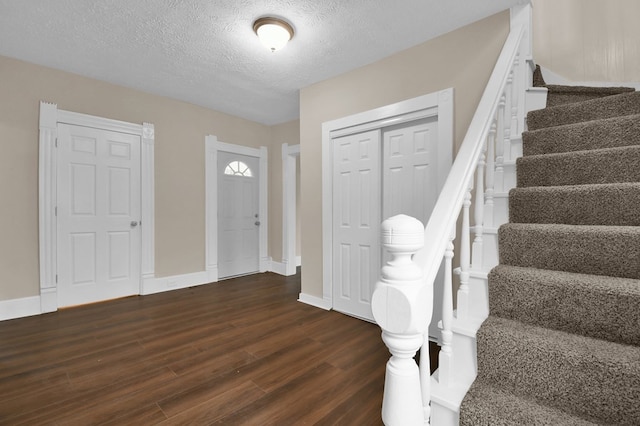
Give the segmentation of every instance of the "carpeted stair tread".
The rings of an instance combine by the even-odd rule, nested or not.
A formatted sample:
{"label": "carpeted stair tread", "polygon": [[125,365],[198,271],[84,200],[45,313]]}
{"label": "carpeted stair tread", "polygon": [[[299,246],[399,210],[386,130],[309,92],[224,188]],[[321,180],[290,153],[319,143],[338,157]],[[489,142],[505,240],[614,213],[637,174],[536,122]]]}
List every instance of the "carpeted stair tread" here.
{"label": "carpeted stair tread", "polygon": [[489,385],[521,397],[533,398],[539,403],[555,407],[597,423],[636,425],[640,423],[640,348],[525,324],[521,322],[490,315],[477,333],[478,379]]}
{"label": "carpeted stair tread", "polygon": [[511,189],[509,193],[509,221],[513,223],[552,223],[580,225],[640,226],[640,182],[597,184],[562,186],[537,186]]}
{"label": "carpeted stair tread", "polygon": [[629,92],[581,102],[562,105],[531,111],[527,115],[527,121],[528,129],[531,130],[568,124],[626,115],[640,114],[640,92]]}
{"label": "carpeted stair tread", "polygon": [[549,107],[571,103],[586,101],[592,99],[596,99],[609,96],[636,91],[635,89],[630,87],[602,87],[580,86],[552,85],[546,85],[548,92],[546,106]]}
{"label": "carpeted stair tread", "polygon": [[505,265],[498,265],[489,273],[489,295],[491,315],[558,330],[629,345],[640,346],[640,280],[573,273]]}
{"label": "carpeted stair tread", "polygon": [[640,279],[640,227],[626,226],[603,226],[581,225],[512,223],[505,223],[498,230],[499,246],[499,264],[570,272],[626,278]]}
{"label": "carpeted stair tread", "polygon": [[593,426],[597,424],[572,415],[547,405],[540,404],[533,400],[521,397],[492,386],[478,379],[472,385],[464,399],[461,408],[459,425],[464,426],[522,426],[526,425],[545,426]]}
{"label": "carpeted stair tread", "polygon": [[621,147],[584,151],[526,156],[517,159],[516,165],[517,186],[522,187],[617,183],[626,182],[640,182],[640,145],[634,146]]}
{"label": "carpeted stair tread", "polygon": [[580,123],[576,123],[524,132],[522,135],[524,156],[605,148],[636,145],[640,145],[640,114],[617,117]]}

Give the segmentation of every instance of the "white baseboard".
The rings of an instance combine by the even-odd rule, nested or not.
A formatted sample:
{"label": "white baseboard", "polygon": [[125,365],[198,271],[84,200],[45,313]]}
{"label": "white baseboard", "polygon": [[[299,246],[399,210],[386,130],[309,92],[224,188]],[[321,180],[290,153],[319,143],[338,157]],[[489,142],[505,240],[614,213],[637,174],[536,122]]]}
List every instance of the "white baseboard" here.
{"label": "white baseboard", "polygon": [[270,271],[280,275],[286,276],[286,264],[282,262],[278,262],[272,260],[271,263]]}
{"label": "white baseboard", "polygon": [[303,293],[300,293],[298,301],[312,306],[326,310],[331,310],[332,306],[331,302],[321,298]]}
{"label": "white baseboard", "polygon": [[207,284],[213,282],[211,271],[201,271],[203,272],[198,272],[165,277],[144,279],[142,288],[141,295],[146,295],[169,291],[186,288],[199,285]]}
{"label": "white baseboard", "polygon": [[0,301],[0,321],[8,320],[37,315],[41,314],[41,301],[40,296],[29,297]]}
{"label": "white baseboard", "polygon": [[300,256],[296,256],[296,266],[298,267],[302,265],[302,257]]}

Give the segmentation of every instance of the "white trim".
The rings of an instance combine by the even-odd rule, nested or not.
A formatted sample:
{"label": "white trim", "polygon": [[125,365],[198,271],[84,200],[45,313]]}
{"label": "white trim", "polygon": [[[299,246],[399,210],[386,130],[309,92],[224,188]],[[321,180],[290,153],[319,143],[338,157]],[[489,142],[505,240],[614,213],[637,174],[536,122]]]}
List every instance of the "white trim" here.
{"label": "white trim", "polygon": [[[322,197],[323,257],[323,303],[328,304],[328,309],[333,308],[332,287],[332,232],[333,226],[332,219],[332,187],[333,165],[332,138],[372,130],[435,116],[438,116],[438,147],[451,147],[451,149],[438,149],[438,164],[452,164],[453,134],[453,87],[440,91],[331,121],[322,124]],[[442,188],[449,172],[449,169],[438,171],[438,187]]]}
{"label": "white trim", "polygon": [[142,292],[143,280],[153,278],[155,261],[154,234],[154,219],[155,215],[154,198],[154,126],[146,122],[142,125],[57,109],[57,104],[40,102],[39,133],[39,244],[41,309],[42,313],[55,311],[58,307],[57,296],[57,260],[56,221],[55,212],[57,201],[56,185],[57,179],[57,156],[55,151],[57,136],[57,124],[61,123],[102,129],[117,132],[138,135],[141,139],[141,263],[140,292]]}
{"label": "white trim", "polygon": [[300,154],[300,144],[290,146],[284,142],[282,149],[283,202],[282,231],[282,262],[284,265],[284,275],[295,275],[297,263],[293,263],[296,258],[296,180],[297,170],[296,159]]}
{"label": "white trim", "polygon": [[13,299],[0,301],[0,321],[8,320],[42,314],[40,296],[32,296],[23,298]]}
{"label": "white trim", "polygon": [[205,140],[205,248],[206,272],[209,281],[214,282],[219,280],[218,261],[218,223],[217,219],[218,203],[217,197],[218,191],[218,168],[217,163],[219,151],[259,158],[259,177],[260,181],[259,190],[259,208],[260,222],[266,225],[259,227],[259,272],[265,272],[271,269],[271,260],[268,256],[268,169],[268,152],[266,147],[254,148],[221,142],[213,135],[206,135]]}
{"label": "white trim", "polygon": [[296,256],[296,265],[297,267],[302,265],[302,256]]}
{"label": "white trim", "polygon": [[218,281],[217,244],[217,235],[218,231],[217,222],[217,152],[216,146],[217,142],[216,136],[209,135],[205,137],[205,249],[206,269],[212,281]]}
{"label": "white trim", "polygon": [[312,306],[326,310],[332,310],[332,301],[321,298],[303,293],[300,293],[298,301]]}
{"label": "white trim", "polygon": [[273,261],[273,259],[270,263],[270,272],[272,272],[281,275],[286,276],[288,275],[286,269],[287,265],[285,263],[281,262]]}
{"label": "white trim", "polygon": [[143,288],[141,294],[146,295],[182,289],[190,287],[212,283],[212,282],[209,278],[209,271],[200,271],[202,272],[197,272],[158,278],[151,278],[143,280]]}

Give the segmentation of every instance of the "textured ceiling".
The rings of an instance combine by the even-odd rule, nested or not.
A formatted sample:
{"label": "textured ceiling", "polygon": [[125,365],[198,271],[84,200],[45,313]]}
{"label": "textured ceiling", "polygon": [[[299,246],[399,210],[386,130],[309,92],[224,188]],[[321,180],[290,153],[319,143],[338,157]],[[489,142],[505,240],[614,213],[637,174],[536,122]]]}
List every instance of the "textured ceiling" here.
{"label": "textured ceiling", "polygon": [[[276,124],[297,118],[299,110],[299,89],[375,61],[505,9],[523,0],[196,0],[0,0],[0,55],[6,56],[181,100],[266,124]],[[285,49],[272,53],[259,43],[252,30],[252,21],[264,15],[281,16],[293,24],[297,34]]]}

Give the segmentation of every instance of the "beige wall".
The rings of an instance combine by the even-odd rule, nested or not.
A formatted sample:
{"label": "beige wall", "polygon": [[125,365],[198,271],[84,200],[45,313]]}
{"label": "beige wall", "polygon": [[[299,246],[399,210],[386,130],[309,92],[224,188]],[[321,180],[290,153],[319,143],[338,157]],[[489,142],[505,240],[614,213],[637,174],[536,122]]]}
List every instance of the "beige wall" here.
{"label": "beige wall", "polygon": [[570,80],[579,81],[640,82],[640,26],[637,21],[640,16],[640,1],[634,0],[533,0],[533,28],[534,58],[537,63]]}
{"label": "beige wall", "polygon": [[450,87],[455,88],[455,137],[456,150],[462,140],[509,30],[509,12],[505,11],[367,66],[308,87],[301,91],[300,131],[301,135],[302,237],[302,253],[303,259],[302,292],[317,297],[322,297],[322,202],[321,126],[323,122],[372,109]]}
{"label": "beige wall", "polygon": [[[254,147],[268,146],[270,169],[276,173],[270,180],[270,192],[281,192],[282,183],[277,181],[281,163],[280,142],[298,143],[298,121],[273,127],[276,138],[272,146],[272,128],[194,105],[157,96],[0,56],[0,139],[2,148],[0,162],[0,301],[39,295],[38,244],[38,128],[39,104],[41,100],[56,103],[61,109],[137,123],[148,122],[155,124],[155,168],[156,226],[155,231],[156,277],[204,271],[205,267],[205,184],[204,137],[208,134],[216,135],[220,141]],[[281,215],[281,204],[269,200],[270,214],[275,225]],[[278,223],[278,229],[269,231],[271,241],[276,249],[281,246],[281,227]],[[275,253],[280,258],[281,249]]]}

